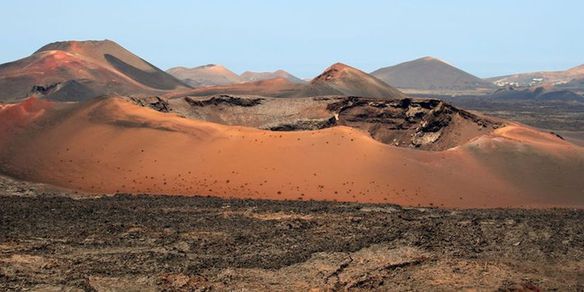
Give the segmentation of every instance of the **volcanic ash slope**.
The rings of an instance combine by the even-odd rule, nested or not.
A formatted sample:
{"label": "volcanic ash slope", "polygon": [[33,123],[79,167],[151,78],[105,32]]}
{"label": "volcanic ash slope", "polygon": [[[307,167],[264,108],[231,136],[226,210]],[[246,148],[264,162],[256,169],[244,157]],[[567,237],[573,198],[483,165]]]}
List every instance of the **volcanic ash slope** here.
{"label": "volcanic ash slope", "polygon": [[[361,130],[345,126],[337,126],[316,131],[276,132],[238,126],[230,126],[189,119],[139,106],[120,97],[109,97],[63,108],[39,107],[39,114],[27,124],[0,133],[10,137],[9,142],[0,145],[0,171],[15,177],[91,192],[116,192],[194,195],[265,199],[303,199],[374,202],[388,202],[412,206],[427,205],[451,207],[545,207],[559,206],[582,207],[584,203],[582,175],[584,171],[584,149],[568,143],[553,135],[516,124],[511,124],[475,138],[466,143],[444,151],[425,151],[397,147],[378,142]],[[0,112],[0,121],[10,111],[3,108]]]}

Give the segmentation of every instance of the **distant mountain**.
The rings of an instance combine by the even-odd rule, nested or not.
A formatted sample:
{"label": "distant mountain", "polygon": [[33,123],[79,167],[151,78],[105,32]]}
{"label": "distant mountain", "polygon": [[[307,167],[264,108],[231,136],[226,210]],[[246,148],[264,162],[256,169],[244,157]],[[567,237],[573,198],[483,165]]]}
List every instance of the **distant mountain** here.
{"label": "distant mountain", "polygon": [[166,96],[169,97],[196,96],[205,96],[221,94],[250,95],[254,95],[270,97],[289,97],[294,96],[306,86],[302,84],[294,83],[284,78],[276,78],[274,79],[263,80],[252,82],[248,82],[224,85],[200,87],[190,90],[182,92],[172,93]]}
{"label": "distant mountain", "polygon": [[310,81],[310,83],[295,83],[286,78],[281,77],[272,79],[219,86],[204,87],[168,95],[172,97],[185,96],[189,95],[196,96],[202,96],[218,94],[231,94],[254,95],[273,97],[301,97],[335,95],[369,97],[392,98],[405,98],[404,94],[380,80],[364,72],[344,64],[336,63],[328,68],[321,74]]}
{"label": "distant mountain", "polygon": [[569,90],[545,89],[544,87],[540,87],[524,89],[516,89],[512,87],[507,87],[509,88],[500,89],[494,92],[490,97],[491,99],[500,100],[507,100],[509,101],[514,100],[537,101],[577,101],[584,102],[584,96],[580,95]]}
{"label": "distant mountain", "polygon": [[396,65],[378,69],[370,74],[397,88],[404,89],[433,90],[472,90],[482,88],[494,88],[493,84],[468,73],[445,62],[432,57],[425,57]]}
{"label": "distant mountain", "polygon": [[305,83],[307,82],[283,70],[278,70],[273,72],[257,72],[247,71],[240,75],[241,79],[246,82],[252,82],[256,81],[273,79],[278,78],[284,78],[294,83]]}
{"label": "distant mountain", "polygon": [[559,84],[555,86],[555,88],[562,89],[568,89],[575,90],[581,92],[583,92],[584,90],[584,78],[578,78],[571,80],[571,81],[564,84]]}
{"label": "distant mountain", "polygon": [[224,85],[243,82],[240,76],[221,65],[213,64],[206,65],[192,68],[179,67],[175,67],[167,70],[168,73],[194,87]]}
{"label": "distant mountain", "polygon": [[391,98],[402,98],[406,96],[403,93],[375,77],[353,67],[340,63],[336,63],[329,67],[322,73],[313,79],[307,87],[303,89],[299,96],[343,95],[352,96]]}
{"label": "distant mountain", "polygon": [[577,79],[584,80],[584,65],[579,65],[581,66],[574,67],[564,71],[545,71],[537,72],[521,73],[510,75],[494,77],[486,79],[500,86],[507,86],[509,85],[517,87],[548,86],[546,87],[555,86],[563,86],[568,83],[580,85],[577,83],[570,83]]}
{"label": "distant mountain", "polygon": [[51,43],[41,48],[30,56],[16,61],[0,65],[0,101],[10,101],[22,99],[32,95],[40,95],[50,98],[61,100],[82,100],[100,95],[113,93],[124,94],[154,94],[161,93],[171,90],[188,88],[187,85],[125,49],[113,41],[105,40],[103,41],[68,41]]}

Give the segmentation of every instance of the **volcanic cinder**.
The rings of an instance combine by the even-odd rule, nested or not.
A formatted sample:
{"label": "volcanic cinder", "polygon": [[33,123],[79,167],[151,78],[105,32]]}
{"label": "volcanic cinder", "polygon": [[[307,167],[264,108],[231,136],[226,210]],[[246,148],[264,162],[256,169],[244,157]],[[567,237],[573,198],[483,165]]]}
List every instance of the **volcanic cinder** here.
{"label": "volcanic cinder", "polygon": [[225,197],[376,202],[389,202],[407,205],[428,205],[454,207],[526,207],[583,206],[581,171],[584,166],[584,150],[560,139],[556,136],[513,123],[479,134],[471,134],[470,140],[442,151],[424,151],[380,143],[358,127],[340,125],[315,131],[299,131],[277,132],[238,126],[230,126],[191,119],[142,107],[120,97],[109,97],[46,112],[35,120],[34,126],[21,129],[0,152],[2,172],[21,178],[85,191],[113,193],[117,192],[173,194],[201,194]]}
{"label": "volcanic cinder", "polygon": [[[296,83],[283,78],[192,88],[110,41],[100,42],[61,42],[48,45],[29,57],[0,67],[0,78],[5,100],[21,100],[17,103],[0,105],[0,173],[25,180],[46,183],[86,193],[116,193],[182,195],[208,195],[224,197],[287,200],[319,200],[392,203],[410,206],[438,206],[464,208],[505,207],[583,207],[584,148],[571,144],[559,136],[517,123],[463,110],[437,99],[411,98],[389,84],[365,72],[341,63],[333,64],[308,83]],[[117,92],[94,99],[93,95]],[[423,64],[439,61],[423,60]]]}

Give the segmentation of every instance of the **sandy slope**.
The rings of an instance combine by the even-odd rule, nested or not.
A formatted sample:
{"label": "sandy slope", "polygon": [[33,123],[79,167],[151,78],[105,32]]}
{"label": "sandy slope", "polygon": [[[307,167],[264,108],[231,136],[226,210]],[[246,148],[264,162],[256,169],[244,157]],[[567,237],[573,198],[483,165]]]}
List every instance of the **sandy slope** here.
{"label": "sandy slope", "polygon": [[37,119],[43,116],[46,111],[47,110],[53,107],[53,103],[47,101],[34,98],[30,98],[20,103],[14,104],[0,104],[0,147],[7,144],[24,129],[30,126],[31,123]]}
{"label": "sandy slope", "polygon": [[584,206],[584,182],[581,178],[584,171],[584,149],[570,144],[554,136],[518,125],[509,126],[450,150],[438,152],[418,151],[381,144],[362,132],[348,127],[336,127],[317,131],[295,132],[273,132],[241,127],[227,126],[187,119],[137,106],[120,98],[108,98],[49,112],[39,121],[0,150],[1,171],[17,177],[86,191],[179,194],[205,194],[226,197],[285,199],[316,199],[373,202],[390,202],[407,205],[428,205],[454,207],[515,207]]}

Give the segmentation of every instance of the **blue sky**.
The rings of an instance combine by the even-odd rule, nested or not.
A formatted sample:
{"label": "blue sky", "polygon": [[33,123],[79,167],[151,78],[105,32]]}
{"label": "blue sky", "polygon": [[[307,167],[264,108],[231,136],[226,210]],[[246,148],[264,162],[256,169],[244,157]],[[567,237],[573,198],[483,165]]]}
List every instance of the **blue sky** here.
{"label": "blue sky", "polygon": [[564,69],[584,63],[584,1],[572,0],[539,1],[515,0],[467,1],[460,0],[428,1],[416,0],[390,1],[318,1],[314,0],[188,1],[105,0],[95,1],[1,1],[0,34],[0,64],[25,57],[46,43],[59,40],[111,39],[163,69],[180,65],[191,67],[211,63],[223,64],[238,73],[248,70],[257,71],[270,71],[283,68],[300,77],[312,77],[331,64],[340,61],[367,71],[428,55],[437,57],[481,77],[529,71]]}

